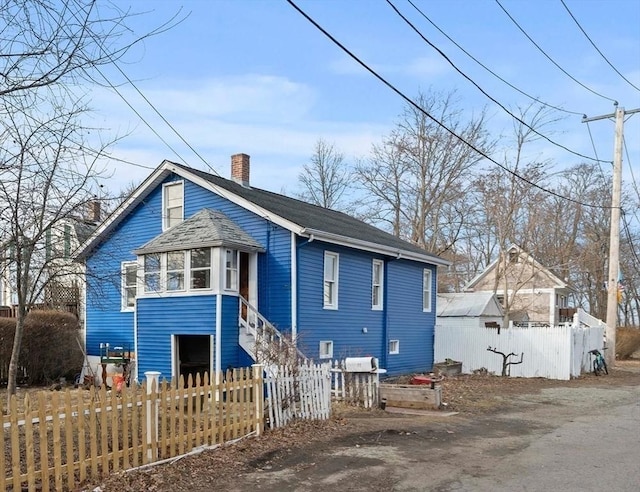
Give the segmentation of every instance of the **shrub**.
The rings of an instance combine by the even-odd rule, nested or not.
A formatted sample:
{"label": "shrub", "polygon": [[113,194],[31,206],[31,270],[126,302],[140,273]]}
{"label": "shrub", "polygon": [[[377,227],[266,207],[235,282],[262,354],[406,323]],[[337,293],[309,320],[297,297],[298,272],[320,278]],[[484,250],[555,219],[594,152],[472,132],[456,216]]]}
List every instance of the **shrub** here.
{"label": "shrub", "polygon": [[[76,340],[80,333],[79,322],[73,314],[57,311],[33,311],[26,317],[19,364],[20,368],[18,378],[21,382],[33,385],[48,384],[63,377],[71,382],[82,366],[83,354]],[[0,377],[6,382],[15,331],[16,319],[0,319]]]}
{"label": "shrub", "polygon": [[616,331],[616,353],[619,359],[628,359],[636,352],[640,351],[640,329],[636,328],[618,328]]}

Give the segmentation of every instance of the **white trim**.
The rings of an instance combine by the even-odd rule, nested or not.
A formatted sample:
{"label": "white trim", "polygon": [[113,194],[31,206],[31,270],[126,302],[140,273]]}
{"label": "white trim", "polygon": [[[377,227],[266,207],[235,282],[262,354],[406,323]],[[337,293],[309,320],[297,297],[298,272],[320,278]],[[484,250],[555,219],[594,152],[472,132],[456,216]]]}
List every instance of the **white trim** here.
{"label": "white trim", "polygon": [[252,305],[257,309],[259,309],[258,300],[258,254],[254,252],[249,254],[249,297],[248,302]]}
{"label": "white trim", "polygon": [[138,321],[137,317],[138,313],[137,308],[137,296],[136,298],[136,305],[134,311],[134,352],[135,356],[134,373],[134,381],[138,381],[139,371],[139,364],[138,339]]}
{"label": "white trim", "polygon": [[[319,341],[319,359],[329,359],[333,358],[333,352],[334,344],[333,340],[323,340]],[[324,354],[322,352],[323,344],[324,344],[331,349]]]}
{"label": "white trim", "polygon": [[291,262],[291,333],[293,342],[296,343],[297,335],[297,235],[292,231],[290,235],[291,241],[291,255],[290,253]]}
{"label": "white trim", "polygon": [[[339,253],[325,250],[323,257],[323,280],[322,287],[323,305],[323,309],[332,310],[337,310],[339,305]],[[333,265],[334,265],[333,280],[328,281],[333,283],[333,297],[332,302],[328,303],[325,298],[325,284],[327,280],[326,274],[327,258],[331,256],[334,260]]]}
{"label": "white trim", "polygon": [[176,348],[178,345],[176,340],[179,335],[172,333],[170,337],[171,362],[171,377],[172,381],[177,381],[178,375],[179,354],[177,353]]}
{"label": "white trim", "polygon": [[[422,293],[423,309],[422,307],[423,312],[432,312],[433,296],[433,272],[428,268],[423,268],[423,280]],[[427,284],[429,288],[428,291],[429,295],[428,297],[429,301],[428,306],[425,306],[425,296]],[[425,278],[425,277],[428,273],[428,285]]]}
{"label": "white trim", "polygon": [[[383,310],[384,302],[384,261],[379,259],[372,259],[372,273],[371,290],[372,310]],[[379,299],[377,299],[378,303],[374,303],[373,296],[374,288],[376,279],[375,276],[376,265],[380,266],[379,273],[380,271],[380,276],[378,284]]]}
{"label": "white trim", "polygon": [[[391,355],[396,355],[400,353],[399,343],[399,339],[393,339],[388,341],[388,354]],[[392,343],[396,345],[396,347],[393,351],[391,347]]]}
{"label": "white trim", "polygon": [[435,265],[448,266],[452,263],[440,258],[414,252],[395,247],[388,246],[357,239],[309,228],[305,228],[300,235],[307,237],[313,236],[315,240],[319,240],[356,249],[392,256],[398,259],[406,259]]}
{"label": "white trim", "polygon": [[222,294],[218,293],[216,296],[216,310],[215,343],[215,366],[217,378],[221,373],[221,342],[222,320]]}

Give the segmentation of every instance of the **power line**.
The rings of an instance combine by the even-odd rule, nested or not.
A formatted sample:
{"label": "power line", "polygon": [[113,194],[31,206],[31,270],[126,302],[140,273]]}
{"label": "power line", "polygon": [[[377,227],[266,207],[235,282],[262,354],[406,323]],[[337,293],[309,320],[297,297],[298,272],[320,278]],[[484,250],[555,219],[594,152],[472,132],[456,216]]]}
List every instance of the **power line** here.
{"label": "power line", "polygon": [[593,94],[612,102],[616,102],[616,100],[606,96],[592,89],[583,83],[578,80],[570,74],[562,67],[535,42],[524,29],[520,25],[515,19],[505,8],[500,2],[499,0],[495,0],[498,5],[514,24],[544,56],[560,70],[572,80]]}
{"label": "power line", "polygon": [[[214,174],[219,175],[209,164],[181,134],[177,130],[142,92],[137,86],[119,66],[117,62],[108,51],[104,49],[103,44],[99,38],[97,38],[93,32],[89,30],[89,34],[96,43],[100,50],[120,73],[162,120],[187,146]],[[156,131],[128,101],[114,85],[109,80],[103,72],[96,65],[96,69],[107,83],[119,96],[127,105],[166,146],[186,165],[189,167],[186,160]],[[78,20],[75,11],[71,14]]]}
{"label": "power line", "polygon": [[449,128],[432,115],[370,67],[347,48],[306,13],[291,0],[286,0],[289,4],[321,32],[348,55],[381,82],[398,95],[410,105],[423,114],[444,130],[486,159],[524,182],[542,191],[557,197],[576,204],[587,207],[601,209],[609,209],[612,207],[606,206],[589,204],[581,202],[557,193],[534,183],[503,165],[469,142]]}
{"label": "power line", "polygon": [[629,164],[629,168],[632,181],[634,190],[638,196],[639,204],[640,202],[640,189],[638,188],[638,184],[635,178],[635,176],[633,170],[633,166],[632,166],[630,161],[630,157],[626,143],[626,139],[623,138],[623,145],[628,164]]}
{"label": "power line", "polygon": [[496,104],[514,119],[531,130],[535,134],[552,144],[572,154],[585,159],[592,160],[598,160],[591,157],[572,150],[565,146],[556,142],[540,132],[520,118],[514,114],[500,102],[489,94],[464,72],[456,66],[444,52],[429,40],[398,10],[391,0],[386,0],[399,17],[408,25],[430,46],[435,50],[461,75],[479,90],[483,94],[489,99]]}
{"label": "power line", "polygon": [[452,43],[471,59],[488,72],[505,84],[526,97],[542,105],[558,111],[580,116],[582,116],[584,112],[578,112],[565,109],[545,102],[529,94],[506,80],[476,58],[458,43],[437,25],[411,0],[406,1],[413,6],[415,10]]}
{"label": "power line", "polygon": [[594,48],[615,72],[632,87],[639,91],[640,89],[624,76],[610,61],[602,52],[597,46],[584,29],[566,4],[564,0],[560,0],[567,12],[576,24],[580,30],[588,40]]}

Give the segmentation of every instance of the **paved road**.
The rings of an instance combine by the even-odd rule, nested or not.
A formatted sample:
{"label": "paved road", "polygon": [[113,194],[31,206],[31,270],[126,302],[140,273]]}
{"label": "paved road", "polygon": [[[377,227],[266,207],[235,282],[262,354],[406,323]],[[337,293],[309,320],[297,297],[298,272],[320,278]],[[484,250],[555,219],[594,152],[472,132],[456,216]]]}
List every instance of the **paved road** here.
{"label": "paved road", "polygon": [[465,473],[439,490],[492,491],[640,491],[640,404],[637,397],[634,403],[613,407],[604,415],[584,415],[562,425],[551,432],[537,436],[526,449],[506,458],[485,477],[474,477]]}
{"label": "paved road", "polygon": [[259,490],[264,492],[367,491],[428,491],[513,492],[594,491],[637,492],[640,488],[640,386],[593,388],[548,388],[535,395],[524,395],[509,401],[503,412],[491,416],[478,418],[451,417],[447,419],[426,417],[369,419],[363,422],[356,434],[325,444],[315,444],[262,467],[257,465],[258,471],[237,477],[224,488],[229,491]]}

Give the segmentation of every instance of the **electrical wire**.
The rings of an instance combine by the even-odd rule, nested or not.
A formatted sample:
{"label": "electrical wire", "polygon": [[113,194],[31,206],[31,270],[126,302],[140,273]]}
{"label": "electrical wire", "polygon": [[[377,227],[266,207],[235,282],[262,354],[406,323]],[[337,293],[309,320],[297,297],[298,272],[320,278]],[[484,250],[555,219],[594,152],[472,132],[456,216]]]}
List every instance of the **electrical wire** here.
{"label": "electrical wire", "polygon": [[495,0],[495,1],[512,22],[537,49],[554,65],[568,77],[579,85],[595,95],[615,103],[615,99],[606,96],[592,89],[572,76],[542,49],[520,25],[515,19],[500,2],[500,0]]}
{"label": "electrical wire", "polygon": [[425,42],[435,50],[461,75],[481,92],[485,96],[500,107],[504,111],[521,124],[529,128],[532,132],[553,145],[581,158],[596,161],[597,159],[572,150],[565,146],[551,139],[543,134],[514,114],[500,102],[489,94],[478,84],[471,78],[454,64],[450,58],[439,48],[424,36],[416,26],[398,10],[391,0],[385,0],[402,20],[413,29],[421,38]]}
{"label": "electrical wire", "polygon": [[286,0],[292,7],[313,25],[323,34],[355,61],[376,78],[399,96],[411,106],[422,113],[437,125],[480,155],[510,174],[535,188],[561,199],[586,207],[600,209],[610,209],[612,206],[607,206],[590,204],[578,201],[560,194],[534,183],[500,163],[469,142],[445,125],[405,94],[370,67],[333,36],[305,12],[292,0]]}
{"label": "electrical wire", "polygon": [[[105,49],[101,40],[97,38],[93,32],[89,31],[91,37],[105,56],[136,91],[162,120],[180,139],[207,167],[211,171],[216,175],[220,176],[210,165],[180,133],[164,116],[156,107],[142,92],[137,86],[120,67],[117,62],[112,56],[112,54]],[[132,105],[96,65],[96,70],[102,77],[110,88],[114,90],[118,95],[127,105],[164,144],[187,166],[190,167],[187,162],[150,124]],[[79,20],[75,12],[71,12],[74,17]]]}
{"label": "electrical wire", "polygon": [[560,0],[564,8],[593,47],[616,73],[633,88],[640,91],[640,88],[635,85],[622,74],[610,61],[602,52],[583,28],[579,22],[566,4],[564,0]]}
{"label": "electrical wire", "polygon": [[630,157],[626,143],[626,140],[623,135],[623,145],[628,164],[629,164],[629,168],[633,187],[638,197],[639,202],[640,204],[640,189],[637,182],[633,171],[633,167],[630,161]]}
{"label": "electrical wire", "polygon": [[436,29],[443,35],[453,44],[471,59],[488,72],[502,82],[514,90],[528,98],[542,105],[558,111],[580,116],[583,116],[582,112],[571,111],[545,102],[540,99],[533,96],[514,85],[506,80],[476,58],[458,43],[436,24],[411,0],[406,0],[410,5]]}

